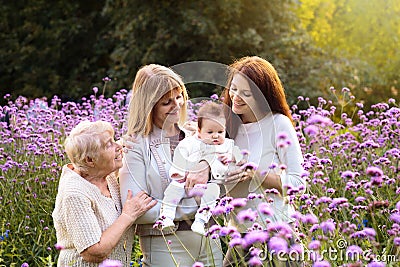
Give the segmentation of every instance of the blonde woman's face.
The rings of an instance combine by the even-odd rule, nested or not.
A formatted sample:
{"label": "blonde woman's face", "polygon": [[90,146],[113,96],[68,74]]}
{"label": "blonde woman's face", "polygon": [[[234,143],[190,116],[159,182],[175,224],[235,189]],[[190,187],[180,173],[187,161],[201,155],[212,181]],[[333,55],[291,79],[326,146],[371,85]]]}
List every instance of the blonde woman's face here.
{"label": "blonde woman's face", "polygon": [[175,124],[179,122],[180,114],[181,109],[184,103],[184,99],[181,90],[177,89],[167,93],[158,101],[154,107],[153,112],[153,123],[159,128],[163,128],[163,127]]}

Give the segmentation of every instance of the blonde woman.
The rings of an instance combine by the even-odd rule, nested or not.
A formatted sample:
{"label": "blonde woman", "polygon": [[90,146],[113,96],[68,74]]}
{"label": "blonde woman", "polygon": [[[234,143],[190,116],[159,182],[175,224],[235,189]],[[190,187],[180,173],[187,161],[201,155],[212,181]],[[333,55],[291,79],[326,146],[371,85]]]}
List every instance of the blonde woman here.
{"label": "blonde woman", "polygon": [[[174,222],[176,226],[162,230],[153,227],[159,216],[164,192],[171,180],[168,174],[172,161],[173,153],[177,145],[186,135],[180,128],[186,119],[187,92],[181,77],[168,68],[160,65],[153,64],[142,67],[138,72],[133,83],[132,96],[130,102],[128,120],[128,135],[133,135],[136,141],[126,154],[123,166],[120,172],[121,193],[123,202],[127,199],[127,190],[131,189],[135,193],[143,190],[159,203],[136,220],[136,232],[139,236],[140,244],[143,255],[143,266],[192,266],[195,261],[203,262],[204,266],[222,266],[222,253],[219,240],[212,240],[204,236],[199,235],[191,231],[191,224],[199,205],[194,198],[185,198],[179,201]],[[202,162],[197,165],[199,172],[188,175],[185,187],[190,188],[200,182],[205,183],[208,179],[208,164]]]}
{"label": "blonde woman", "polygon": [[156,204],[154,200],[143,192],[138,192],[134,198],[131,191],[127,192],[125,206],[122,208],[118,182],[115,173],[122,165],[122,147],[114,142],[114,131],[110,123],[101,121],[93,122],[85,121],[78,124],[71,132],[65,141],[65,149],[71,163],[64,166],[62,171],[54,210],[52,214],[56,231],[57,242],[61,249],[57,266],[97,266],[106,259],[118,260],[126,266],[130,263],[132,243],[132,230],[131,225],[141,215]]}

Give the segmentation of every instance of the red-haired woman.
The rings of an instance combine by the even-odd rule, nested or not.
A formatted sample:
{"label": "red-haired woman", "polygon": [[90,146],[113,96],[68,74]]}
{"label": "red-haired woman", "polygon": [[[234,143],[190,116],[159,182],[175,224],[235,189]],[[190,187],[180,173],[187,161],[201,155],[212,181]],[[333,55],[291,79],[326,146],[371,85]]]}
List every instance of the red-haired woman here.
{"label": "red-haired woman", "polygon": [[[255,163],[258,167],[256,172],[251,172],[239,170],[233,172],[228,176],[227,187],[228,195],[234,198],[247,197],[249,193],[261,194],[262,198],[249,199],[246,205],[241,210],[251,209],[258,212],[258,216],[255,222],[265,229],[272,224],[277,223],[289,224],[294,220],[290,217],[294,212],[294,208],[285,199],[287,188],[299,188],[305,191],[306,183],[302,177],[303,169],[303,158],[290,111],[287,103],[283,86],[274,67],[268,61],[256,56],[242,58],[230,65],[227,85],[223,93],[224,103],[230,107],[233,113],[227,129],[229,137],[235,140],[235,144],[249,152],[249,162]],[[248,228],[253,226],[254,222],[244,223],[238,223],[237,218],[232,216],[231,223],[236,226],[238,230],[245,235]],[[258,211],[261,202],[270,202],[271,213]],[[224,266],[234,265],[232,261],[234,250],[229,250],[224,262]],[[240,255],[246,258],[250,255]],[[235,214],[240,211],[235,209]]]}

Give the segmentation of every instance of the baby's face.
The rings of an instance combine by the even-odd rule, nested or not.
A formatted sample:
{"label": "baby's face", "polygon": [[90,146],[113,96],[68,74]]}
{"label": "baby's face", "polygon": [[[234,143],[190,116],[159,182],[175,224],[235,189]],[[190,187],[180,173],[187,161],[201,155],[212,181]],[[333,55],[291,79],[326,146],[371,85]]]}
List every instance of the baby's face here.
{"label": "baby's face", "polygon": [[226,121],[224,118],[212,119],[208,119],[204,118],[202,122],[202,127],[199,131],[198,137],[206,144],[219,145],[224,143],[226,131],[225,128]]}

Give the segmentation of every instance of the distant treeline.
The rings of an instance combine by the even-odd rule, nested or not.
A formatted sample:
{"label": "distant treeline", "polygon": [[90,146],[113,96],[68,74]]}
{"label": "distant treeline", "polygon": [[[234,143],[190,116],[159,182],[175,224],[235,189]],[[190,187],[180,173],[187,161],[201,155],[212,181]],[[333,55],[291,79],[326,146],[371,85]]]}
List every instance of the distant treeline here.
{"label": "distant treeline", "polygon": [[[337,88],[349,87],[358,99],[368,103],[369,95],[374,96],[373,103],[393,97],[398,74],[383,72],[363,58],[353,57],[348,53],[342,57],[324,44],[318,43],[315,38],[316,28],[310,27],[319,21],[311,21],[305,14],[304,8],[314,12],[319,6],[306,4],[312,1],[279,0],[257,1],[253,0],[171,1],[108,0],[68,1],[23,0],[17,1],[5,1],[0,7],[0,34],[2,42],[0,49],[0,96],[10,93],[14,99],[20,94],[30,98],[59,96],[63,100],[78,100],[93,93],[93,86],[103,88],[102,78],[109,77],[113,80],[107,84],[105,95],[110,96],[121,88],[129,89],[138,68],[144,64],[157,63],[169,66],[190,61],[202,60],[228,64],[237,58],[247,55],[258,55],[267,59],[276,67],[283,81],[290,103],[295,103],[299,94],[314,99],[318,96],[328,96],[331,85]],[[193,84],[189,86],[190,97],[211,95],[221,89],[209,84]]]}

